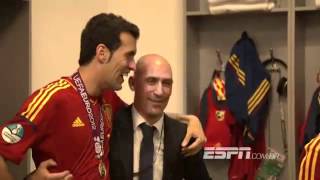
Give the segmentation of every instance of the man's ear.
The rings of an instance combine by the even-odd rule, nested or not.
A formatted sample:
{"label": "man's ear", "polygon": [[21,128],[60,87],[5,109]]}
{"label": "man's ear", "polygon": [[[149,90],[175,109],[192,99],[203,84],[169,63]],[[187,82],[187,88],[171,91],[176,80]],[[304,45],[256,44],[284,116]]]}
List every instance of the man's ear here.
{"label": "man's ear", "polygon": [[101,43],[97,45],[96,50],[96,57],[99,63],[103,64],[108,62],[110,54],[110,52],[109,48],[104,45],[104,44]]}
{"label": "man's ear", "polygon": [[134,87],[134,76],[130,76],[128,80],[128,83],[131,90],[134,91],[135,90]]}

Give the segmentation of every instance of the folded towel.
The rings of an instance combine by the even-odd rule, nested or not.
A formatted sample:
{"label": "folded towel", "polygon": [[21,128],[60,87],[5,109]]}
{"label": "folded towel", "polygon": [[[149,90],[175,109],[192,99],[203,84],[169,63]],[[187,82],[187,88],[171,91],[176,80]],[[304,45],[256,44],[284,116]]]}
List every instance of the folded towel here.
{"label": "folded towel", "polygon": [[231,5],[240,4],[244,4],[242,5],[249,4],[254,4],[267,3],[272,1],[270,0],[208,0],[209,7],[210,6],[215,6],[222,5],[233,4]]}
{"label": "folded towel", "polygon": [[273,7],[274,9],[275,3],[273,2],[263,2],[265,3],[247,4],[230,4],[214,6],[209,6],[210,13],[213,14],[221,14],[232,13],[241,12],[260,11],[270,11]]}

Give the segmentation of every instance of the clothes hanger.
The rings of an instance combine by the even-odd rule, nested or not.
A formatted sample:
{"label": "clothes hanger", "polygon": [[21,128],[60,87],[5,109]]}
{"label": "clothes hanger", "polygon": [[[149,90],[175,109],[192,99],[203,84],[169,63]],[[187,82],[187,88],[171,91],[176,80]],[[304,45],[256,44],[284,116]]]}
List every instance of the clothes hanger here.
{"label": "clothes hanger", "polygon": [[246,40],[250,40],[249,41],[253,46],[255,46],[255,44],[252,38],[249,36],[247,31],[245,30],[244,30],[241,35],[241,38],[238,42],[237,40],[237,44],[240,40],[248,39]]}
{"label": "clothes hanger", "polygon": [[271,63],[271,70],[273,71],[277,71],[279,70],[277,66],[277,64],[281,65],[282,66],[286,69],[287,69],[287,64],[282,60],[274,57],[273,52],[273,48],[270,48],[269,52],[270,54],[270,58],[266,60],[262,63],[265,67],[269,66]]}
{"label": "clothes hanger", "polygon": [[262,63],[265,68],[270,72],[280,73],[279,74],[279,81],[277,87],[277,91],[279,95],[279,96],[284,97],[288,96],[287,95],[287,78],[281,75],[281,67],[286,70],[287,68],[287,64],[282,60],[274,57],[273,53],[273,49],[272,47],[269,51],[270,55],[270,58],[266,60]]}
{"label": "clothes hanger", "polygon": [[217,62],[216,60],[217,65],[212,75],[211,79],[213,79],[217,76],[221,77],[220,76],[222,71],[223,72],[224,70],[223,65],[223,61],[221,57],[221,53],[219,49],[216,50]]}

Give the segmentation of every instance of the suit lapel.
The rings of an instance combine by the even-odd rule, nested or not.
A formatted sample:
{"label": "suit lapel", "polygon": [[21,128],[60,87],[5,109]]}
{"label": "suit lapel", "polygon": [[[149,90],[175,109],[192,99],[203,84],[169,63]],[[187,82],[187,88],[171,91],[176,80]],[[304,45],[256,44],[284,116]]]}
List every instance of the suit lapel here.
{"label": "suit lapel", "polygon": [[171,167],[173,163],[176,151],[174,147],[174,140],[173,142],[175,136],[174,132],[171,126],[169,125],[170,123],[167,116],[165,114],[164,119],[164,146],[163,165],[163,179],[171,179],[172,174],[171,173],[172,168],[174,168],[175,167]]}
{"label": "suit lapel", "polygon": [[128,179],[132,179],[133,177],[133,122],[131,112],[131,106],[130,106],[126,108],[126,109],[120,116],[119,120],[121,121],[120,130],[119,132],[121,132],[119,136],[121,144],[122,144],[121,152],[121,160],[125,170],[126,175]]}

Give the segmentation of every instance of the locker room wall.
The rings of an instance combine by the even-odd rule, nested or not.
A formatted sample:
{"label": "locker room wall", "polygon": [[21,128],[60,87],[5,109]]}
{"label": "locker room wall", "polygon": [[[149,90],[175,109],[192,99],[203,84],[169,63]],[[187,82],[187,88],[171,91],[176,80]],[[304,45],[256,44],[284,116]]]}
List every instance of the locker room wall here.
{"label": "locker room wall", "polygon": [[[17,110],[29,93],[30,82],[29,69],[30,62],[29,59],[30,54],[29,41],[29,3],[20,1],[9,1],[5,0],[0,2],[0,53],[1,57],[0,64],[1,69],[0,74],[0,81],[2,84],[0,90],[0,121],[1,123],[13,117]],[[22,179],[28,168],[27,160],[25,159],[19,166],[9,163],[9,168],[16,179]]]}
{"label": "locker room wall", "polygon": [[[119,0],[115,1],[109,0],[108,2],[109,10],[127,17],[138,25],[141,32],[141,36],[138,42],[138,51],[136,57],[138,59],[142,55],[149,53],[157,53],[167,58],[171,65],[173,73],[173,86],[172,93],[166,111],[168,112],[185,113],[186,109],[185,96],[186,91],[185,86],[187,80],[185,74],[184,45],[185,47],[184,20],[184,0],[152,0],[154,1],[146,0],[134,0],[136,1]],[[132,102],[133,98],[133,94],[129,89],[126,82],[125,84],[125,88],[118,94],[128,102]]]}

